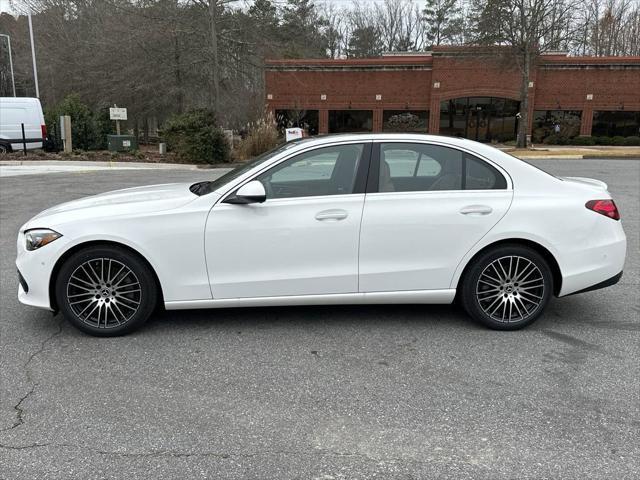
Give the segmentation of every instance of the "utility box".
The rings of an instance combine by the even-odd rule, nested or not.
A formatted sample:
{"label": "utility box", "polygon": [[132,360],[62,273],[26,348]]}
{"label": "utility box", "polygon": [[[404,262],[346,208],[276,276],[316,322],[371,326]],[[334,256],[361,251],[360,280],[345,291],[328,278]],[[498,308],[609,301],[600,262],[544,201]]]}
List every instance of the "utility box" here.
{"label": "utility box", "polygon": [[138,149],[138,146],[136,137],[132,135],[107,135],[108,145],[108,150],[114,152],[133,151]]}

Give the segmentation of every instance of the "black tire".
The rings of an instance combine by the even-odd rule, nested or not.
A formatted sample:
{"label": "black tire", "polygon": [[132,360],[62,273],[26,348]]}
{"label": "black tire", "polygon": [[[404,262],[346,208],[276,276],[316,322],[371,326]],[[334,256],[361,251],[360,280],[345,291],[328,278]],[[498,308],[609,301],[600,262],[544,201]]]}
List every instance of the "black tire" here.
{"label": "black tire", "polygon": [[158,299],[158,291],[154,275],[144,260],[124,249],[110,246],[97,246],[87,248],[77,252],[67,259],[62,266],[56,279],[55,292],[58,306],[66,319],[78,329],[91,335],[103,337],[120,336],[131,332],[141,327],[155,309]]}
{"label": "black tire", "polygon": [[487,251],[474,260],[467,270],[462,280],[460,298],[462,306],[471,318],[494,330],[515,330],[523,328],[532,323],[543,313],[553,293],[553,278],[550,267],[544,257],[534,250],[525,246],[506,244]]}
{"label": "black tire", "polygon": [[11,151],[10,147],[6,144],[2,143],[0,143],[0,155],[3,154],[9,153]]}

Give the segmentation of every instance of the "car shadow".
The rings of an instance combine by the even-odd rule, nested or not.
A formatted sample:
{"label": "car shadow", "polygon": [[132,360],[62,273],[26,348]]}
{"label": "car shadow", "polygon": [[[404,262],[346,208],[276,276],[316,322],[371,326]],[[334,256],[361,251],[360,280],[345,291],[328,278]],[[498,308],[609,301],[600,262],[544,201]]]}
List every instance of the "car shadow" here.
{"label": "car shadow", "polygon": [[141,331],[150,332],[202,329],[264,329],[286,326],[290,328],[341,327],[375,328],[381,325],[395,324],[404,327],[419,326],[430,329],[455,328],[477,329],[482,327],[474,322],[456,305],[340,305],[338,306],[307,306],[263,307],[160,311],[151,317]]}

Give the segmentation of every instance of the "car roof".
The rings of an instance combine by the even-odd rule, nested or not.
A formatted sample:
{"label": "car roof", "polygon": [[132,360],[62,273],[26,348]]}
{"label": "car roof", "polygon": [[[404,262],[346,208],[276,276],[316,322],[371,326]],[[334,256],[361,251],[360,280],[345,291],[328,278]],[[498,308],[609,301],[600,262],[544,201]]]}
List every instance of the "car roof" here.
{"label": "car roof", "polygon": [[417,133],[346,133],[342,134],[333,134],[314,137],[309,137],[289,142],[293,147],[291,151],[334,143],[337,141],[390,141],[413,142],[431,142],[453,147],[458,147],[488,158],[501,164],[505,164],[510,166],[515,163],[520,164],[522,161],[490,145],[460,137],[453,137],[449,136]]}
{"label": "car roof", "polygon": [[333,134],[314,137],[308,137],[301,140],[297,140],[297,142],[303,143],[307,146],[312,145],[321,145],[327,143],[331,143],[337,140],[346,141],[369,141],[390,140],[421,141],[432,141],[440,143],[445,143],[470,148],[472,144],[479,145],[484,145],[464,138],[417,133],[341,133],[339,134]]}

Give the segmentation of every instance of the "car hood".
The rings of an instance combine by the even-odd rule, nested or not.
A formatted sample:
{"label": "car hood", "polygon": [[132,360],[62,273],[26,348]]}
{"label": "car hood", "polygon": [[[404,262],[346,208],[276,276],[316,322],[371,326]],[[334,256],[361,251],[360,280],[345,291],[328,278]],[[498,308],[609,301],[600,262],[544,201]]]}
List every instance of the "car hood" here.
{"label": "car hood", "polygon": [[173,209],[183,206],[198,198],[198,197],[189,190],[191,183],[176,183],[130,188],[108,192],[64,203],[45,210],[34,217],[24,226],[25,228],[44,227],[51,227],[58,224],[89,217],[93,219],[130,214],[150,213]]}

